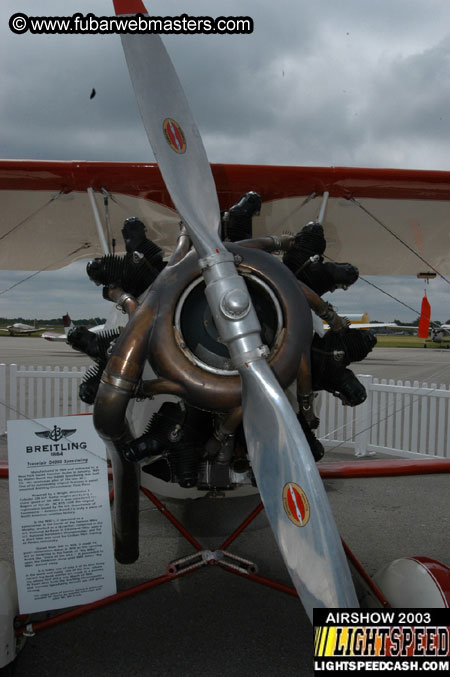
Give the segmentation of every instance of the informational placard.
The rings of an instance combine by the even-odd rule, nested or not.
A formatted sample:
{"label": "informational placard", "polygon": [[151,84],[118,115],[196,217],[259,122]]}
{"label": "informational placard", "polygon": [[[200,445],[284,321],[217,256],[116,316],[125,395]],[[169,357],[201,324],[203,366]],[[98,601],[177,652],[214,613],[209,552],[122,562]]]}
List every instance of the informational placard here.
{"label": "informational placard", "polygon": [[115,593],[116,587],[107,473],[106,450],[104,444],[95,431],[91,416],[68,416],[62,417],[8,422],[8,449],[11,517],[14,555],[20,613],[29,613],[60,608],[92,602]]}

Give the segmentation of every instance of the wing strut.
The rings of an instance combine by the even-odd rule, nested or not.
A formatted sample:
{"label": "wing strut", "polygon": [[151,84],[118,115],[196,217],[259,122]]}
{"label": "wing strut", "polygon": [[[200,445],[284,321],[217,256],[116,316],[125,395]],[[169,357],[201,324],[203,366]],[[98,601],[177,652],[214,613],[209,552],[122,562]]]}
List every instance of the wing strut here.
{"label": "wing strut", "polygon": [[95,195],[92,187],[89,187],[87,190],[93,212],[99,238],[102,248],[104,254],[110,254],[109,244],[108,243],[105,236],[97,205],[95,199]]}

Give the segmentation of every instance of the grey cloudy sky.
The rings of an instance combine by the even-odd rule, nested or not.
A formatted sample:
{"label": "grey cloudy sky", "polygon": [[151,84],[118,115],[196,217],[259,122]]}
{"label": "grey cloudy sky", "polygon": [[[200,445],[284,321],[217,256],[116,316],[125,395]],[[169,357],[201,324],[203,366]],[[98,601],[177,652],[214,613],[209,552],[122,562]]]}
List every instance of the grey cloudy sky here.
{"label": "grey cloudy sky", "polygon": [[[172,36],[164,38],[186,91],[211,162],[449,169],[450,87],[450,3],[446,0],[261,0],[155,0],[146,6],[154,15],[250,15],[254,20],[254,34],[238,36]],[[113,14],[112,0],[2,0],[0,30],[0,157],[61,160],[145,161],[154,160],[136,106],[118,36],[13,35],[8,28],[8,17],[18,10],[30,15]],[[105,315],[110,308],[84,274],[84,263],[77,263],[61,271],[41,274],[0,297],[0,316],[60,316],[68,309],[73,316]],[[359,281],[353,290],[333,297],[341,312],[368,311],[372,318],[413,320],[415,314]],[[379,278],[374,282],[414,308],[419,308],[424,284],[414,278]],[[450,319],[449,285],[436,279],[428,287],[434,318],[443,321]],[[23,272],[0,272],[0,290],[25,277]],[[93,86],[98,91],[95,99],[88,99]]]}

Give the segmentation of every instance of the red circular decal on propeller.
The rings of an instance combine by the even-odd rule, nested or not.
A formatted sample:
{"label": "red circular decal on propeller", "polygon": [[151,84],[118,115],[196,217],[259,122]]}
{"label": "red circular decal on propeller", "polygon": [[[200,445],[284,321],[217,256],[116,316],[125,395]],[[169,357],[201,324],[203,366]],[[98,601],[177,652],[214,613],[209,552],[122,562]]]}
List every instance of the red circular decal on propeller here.
{"label": "red circular decal on propeller", "polygon": [[176,152],[180,154],[184,153],[186,150],[186,140],[183,131],[180,126],[176,121],[171,118],[166,118],[163,123],[163,128],[165,137],[168,143],[172,149]]}
{"label": "red circular decal on propeller", "polygon": [[291,482],[284,486],[283,493],[283,503],[285,511],[290,520],[297,526],[305,526],[309,520],[310,516],[310,509],[308,500],[306,495],[299,485]]}

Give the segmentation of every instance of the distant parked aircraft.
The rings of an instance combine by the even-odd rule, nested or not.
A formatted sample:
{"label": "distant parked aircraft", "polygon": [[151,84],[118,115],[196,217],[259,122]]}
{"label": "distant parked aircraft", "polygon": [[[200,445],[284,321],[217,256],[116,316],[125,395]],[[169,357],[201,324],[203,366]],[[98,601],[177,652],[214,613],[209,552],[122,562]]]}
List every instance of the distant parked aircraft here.
{"label": "distant parked aircraft", "polygon": [[[63,316],[64,334],[57,332],[50,331],[46,331],[41,334],[41,338],[43,338],[49,341],[62,341],[67,342],[67,338],[69,333],[75,326],[68,313]],[[102,323],[102,325],[98,325],[89,329],[92,333],[97,333],[103,330],[104,326]]]}
{"label": "distant parked aircraft", "polygon": [[8,332],[12,336],[26,335],[30,335],[46,329],[46,327],[39,327],[21,323],[16,323],[0,329],[1,332]]}
{"label": "distant parked aircraft", "polygon": [[63,316],[64,334],[60,333],[61,332],[47,331],[42,333],[40,337],[50,341],[62,341],[66,342],[69,331],[75,327],[68,313]]}
{"label": "distant parked aircraft", "polygon": [[436,327],[431,328],[430,335],[431,342],[442,343],[450,341],[450,324],[443,324]]}
{"label": "distant parked aircraft", "polygon": [[[349,322],[349,328],[362,329],[367,329],[387,327],[397,327],[398,325],[392,322],[387,323],[375,322],[370,322],[370,318],[367,313],[349,314],[343,312],[339,312],[340,316],[346,317]],[[325,330],[329,328],[328,324],[324,323]]]}

